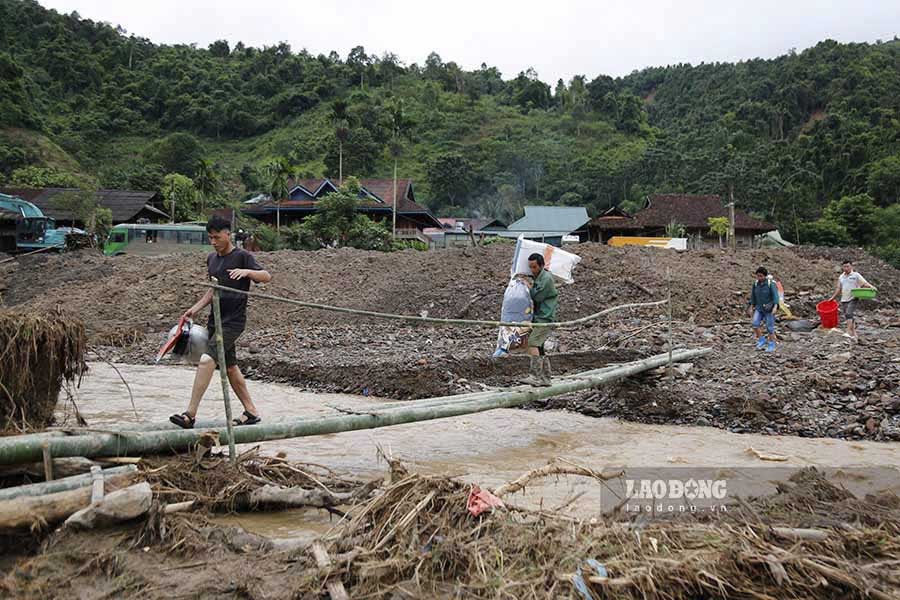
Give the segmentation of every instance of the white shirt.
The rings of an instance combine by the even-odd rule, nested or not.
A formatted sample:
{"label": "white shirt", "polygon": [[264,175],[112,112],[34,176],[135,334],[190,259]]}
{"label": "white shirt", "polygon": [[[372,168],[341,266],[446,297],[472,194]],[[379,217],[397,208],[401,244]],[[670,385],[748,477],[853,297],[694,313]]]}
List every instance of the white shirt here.
{"label": "white shirt", "polygon": [[839,280],[841,287],[841,302],[847,302],[853,299],[852,290],[862,287],[864,285],[869,285],[863,276],[857,272],[851,270],[850,274],[841,273]]}

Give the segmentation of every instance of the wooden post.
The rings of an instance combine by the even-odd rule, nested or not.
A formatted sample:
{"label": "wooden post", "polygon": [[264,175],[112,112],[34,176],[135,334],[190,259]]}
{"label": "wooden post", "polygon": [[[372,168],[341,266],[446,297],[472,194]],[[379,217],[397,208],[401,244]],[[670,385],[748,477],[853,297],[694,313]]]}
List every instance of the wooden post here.
{"label": "wooden post", "polygon": [[[221,381],[225,407],[227,432],[230,458],[232,465],[236,465],[237,456],[235,446],[233,431],[232,413],[231,409],[229,391],[229,383],[227,375],[227,366],[225,360],[225,353],[220,304],[220,291],[214,288],[213,301],[213,311],[214,315],[218,365]],[[218,285],[218,281],[213,277],[213,281]]]}
{"label": "wooden post", "polygon": [[91,468],[92,485],[91,500],[92,505],[99,503],[104,498],[104,478],[101,467],[95,466]]}
{"label": "wooden post", "polygon": [[730,193],[729,212],[729,247],[732,251],[736,250],[735,217],[734,210],[734,206],[733,185],[731,185],[729,189]]}
{"label": "wooden post", "polygon": [[670,393],[673,380],[673,353],[672,330],[672,301],[670,275],[670,267],[666,267],[667,303],[668,331],[667,335],[668,339],[668,354],[667,373],[670,389]]}
{"label": "wooden post", "polygon": [[44,471],[45,481],[53,481],[53,476],[52,457],[50,451],[49,443],[45,441],[42,445],[42,451]]}

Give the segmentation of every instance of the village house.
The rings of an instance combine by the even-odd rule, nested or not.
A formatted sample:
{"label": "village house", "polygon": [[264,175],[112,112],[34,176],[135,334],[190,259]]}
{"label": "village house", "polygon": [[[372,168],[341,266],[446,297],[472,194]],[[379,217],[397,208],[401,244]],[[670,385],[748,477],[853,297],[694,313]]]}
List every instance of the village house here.
{"label": "village house", "polygon": [[425,233],[432,239],[432,248],[464,247],[472,244],[472,239],[480,240],[495,236],[514,239],[520,237],[549,244],[557,247],[567,243],[588,242],[590,218],[585,207],[553,206],[525,206],[525,215],[508,226],[496,219],[488,219],[441,218],[442,227],[426,229]]}
{"label": "village house", "polygon": [[[606,243],[611,237],[620,236],[647,237],[666,237],[666,229],[671,223],[684,227],[684,237],[689,238],[691,247],[698,247],[719,244],[719,237],[709,232],[709,218],[728,217],[728,208],[717,195],[657,194],[648,198],[645,208],[632,215],[615,206],[592,220],[588,225],[591,241]],[[776,230],[773,224],[752,217],[740,209],[735,209],[735,238],[737,246],[751,247],[755,236]]]}
{"label": "village house", "polygon": [[511,224],[505,231],[497,232],[501,237],[516,238],[522,236],[527,239],[545,243],[555,246],[560,246],[565,242],[577,243],[589,241],[589,228],[590,218],[585,207],[557,206],[525,206],[525,216]]}
{"label": "village house", "polygon": [[[162,208],[162,200],[158,192],[102,189],[94,192],[98,205],[111,211],[113,224],[147,222],[167,222],[170,217]],[[83,228],[84,224],[69,212],[58,207],[58,200],[66,194],[81,192],[76,188],[42,188],[0,187],[0,193],[18,197],[32,203],[42,210],[44,215],[53,218],[59,227],[76,227]]]}
{"label": "village house", "polygon": [[472,239],[479,241],[490,236],[496,236],[499,231],[506,230],[507,225],[497,219],[461,218],[446,217],[438,219],[443,227],[437,228],[427,228],[423,231],[431,240],[431,248],[436,249],[472,246]]}
{"label": "village house", "polygon": [[[241,213],[275,225],[277,212],[280,208],[282,225],[299,222],[317,211],[318,201],[326,195],[338,191],[338,184],[329,179],[292,179],[288,183],[289,195],[279,203],[271,199],[255,199],[245,203]],[[442,228],[441,223],[430,211],[416,202],[412,179],[397,179],[397,238],[415,240],[427,243],[431,242],[422,230],[429,227]],[[393,208],[393,179],[360,179],[360,186],[358,211],[375,221],[384,223],[388,228],[392,228]]]}

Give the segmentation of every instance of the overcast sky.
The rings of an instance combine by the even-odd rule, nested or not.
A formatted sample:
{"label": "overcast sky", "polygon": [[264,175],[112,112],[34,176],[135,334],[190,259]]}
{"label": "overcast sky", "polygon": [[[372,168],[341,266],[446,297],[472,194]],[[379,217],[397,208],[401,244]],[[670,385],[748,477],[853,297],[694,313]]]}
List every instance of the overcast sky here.
{"label": "overcast sky", "polygon": [[889,40],[900,33],[900,1],[896,0],[644,0],[616,1],[594,0],[455,0],[444,2],[420,0],[39,0],[43,5],[66,13],[77,11],[82,17],[111,23],[157,43],[195,43],[202,48],[218,38],[260,47],[287,41],[296,52],[305,47],[312,55],[335,50],[344,58],[352,47],[363,44],[368,54],[396,53],[405,64],[422,63],[431,51],[437,51],[445,62],[454,61],[467,69],[477,68],[482,62],[499,68],[507,80],[531,65],[548,84],[580,73],[592,78],[599,74],[623,75],[640,68],[686,62],[693,63],[775,57],[793,48],[801,50],[829,37],[843,42]]}

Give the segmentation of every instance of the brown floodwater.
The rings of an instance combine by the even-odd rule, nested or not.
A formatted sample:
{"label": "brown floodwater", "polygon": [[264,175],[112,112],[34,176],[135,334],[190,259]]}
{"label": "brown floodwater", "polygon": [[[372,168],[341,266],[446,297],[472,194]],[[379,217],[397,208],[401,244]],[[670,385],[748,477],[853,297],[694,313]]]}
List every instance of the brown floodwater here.
{"label": "brown floodwater", "polygon": [[[625,469],[627,477],[643,480],[728,479],[728,494],[759,495],[775,492],[774,485],[801,467],[814,466],[825,470],[830,479],[859,494],[889,489],[900,494],[900,443],[890,443],[732,433],[714,428],[640,424],[567,412],[502,409],[469,415],[369,430],[261,443],[263,452],[285,452],[290,459],[321,464],[343,473],[364,477],[382,476],[386,466],[376,458],[379,447],[419,473],[451,476],[492,489],[556,458],[599,470]],[[176,366],[116,365],[134,392],[135,415],[125,386],[110,365],[94,362],[77,393],[78,407],[91,426],[165,421],[169,415],[186,409],[194,370]],[[519,505],[553,507],[566,504],[565,510],[586,518],[601,513],[622,497],[621,484],[602,485],[583,476],[540,479],[507,500]],[[336,407],[350,409],[371,408],[387,401],[369,397],[306,393],[290,386],[249,381],[250,391],[265,420],[336,413]],[[224,516],[221,522],[241,525],[266,536],[285,537],[326,531],[331,522],[323,511],[286,511],[278,514]],[[224,412],[221,388],[215,378],[200,409],[200,418],[223,418]],[[70,406],[60,401],[59,418],[71,422]],[[785,458],[781,461],[762,460],[749,449]],[[240,406],[232,394],[236,415]]]}

